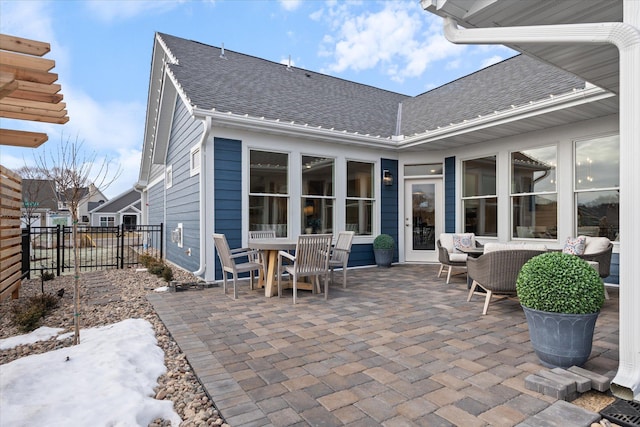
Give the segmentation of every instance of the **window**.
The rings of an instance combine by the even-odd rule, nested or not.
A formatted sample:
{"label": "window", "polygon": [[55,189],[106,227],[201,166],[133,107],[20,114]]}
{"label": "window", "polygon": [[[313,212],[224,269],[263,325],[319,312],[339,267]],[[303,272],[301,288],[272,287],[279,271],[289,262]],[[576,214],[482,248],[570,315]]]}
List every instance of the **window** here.
{"label": "window", "polygon": [[613,241],[618,240],[619,226],[619,135],[613,135],[605,137],[575,142],[575,167],[574,188],[576,200],[577,218],[577,235],[596,236],[606,237]]}
{"label": "window", "polygon": [[356,235],[372,235],[372,229],[374,205],[374,164],[354,161],[347,161],[347,181],[346,186],[347,190],[346,209],[346,226],[345,224],[346,231],[354,231]]}
{"label": "window", "polygon": [[404,165],[404,173],[405,177],[410,176],[422,176],[443,175],[443,167],[441,163],[434,164],[426,164]]}
{"label": "window", "polygon": [[486,157],[468,160],[462,162],[463,191],[462,198],[462,206],[464,225],[464,231],[478,235],[485,236],[497,236],[497,201],[496,178],[496,155]]}
{"label": "window", "polygon": [[534,238],[557,239],[557,201],[556,178],[557,152],[555,145],[534,149],[515,152],[511,152],[511,189],[512,211],[512,236],[522,238]]}
{"label": "window", "polygon": [[100,216],[99,219],[101,228],[102,227],[111,227],[115,226],[115,217],[113,216]]}
{"label": "window", "polygon": [[274,230],[277,237],[286,237],[288,228],[288,203],[289,199],[288,180],[288,154],[251,150],[250,155],[249,222],[250,230]]}
{"label": "window", "polygon": [[190,176],[196,175],[200,173],[201,161],[201,150],[199,145],[195,145],[197,146],[192,147],[190,151]]}
{"label": "window", "polygon": [[312,234],[333,233],[334,209],[334,159],[330,158],[302,155],[301,185],[301,233]]}
{"label": "window", "polygon": [[166,167],[165,174],[165,185],[167,189],[171,188],[172,186],[173,175],[172,170],[172,165],[170,165]]}

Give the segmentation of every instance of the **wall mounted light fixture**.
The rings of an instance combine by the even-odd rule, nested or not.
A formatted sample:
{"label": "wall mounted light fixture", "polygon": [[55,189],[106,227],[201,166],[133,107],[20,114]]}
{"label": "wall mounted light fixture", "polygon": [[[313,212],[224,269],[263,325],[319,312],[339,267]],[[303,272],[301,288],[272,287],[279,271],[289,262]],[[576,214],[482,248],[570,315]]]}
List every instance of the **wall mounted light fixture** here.
{"label": "wall mounted light fixture", "polygon": [[386,170],[383,170],[383,175],[382,179],[385,186],[389,186],[393,185],[393,176],[389,170],[388,169],[384,169]]}

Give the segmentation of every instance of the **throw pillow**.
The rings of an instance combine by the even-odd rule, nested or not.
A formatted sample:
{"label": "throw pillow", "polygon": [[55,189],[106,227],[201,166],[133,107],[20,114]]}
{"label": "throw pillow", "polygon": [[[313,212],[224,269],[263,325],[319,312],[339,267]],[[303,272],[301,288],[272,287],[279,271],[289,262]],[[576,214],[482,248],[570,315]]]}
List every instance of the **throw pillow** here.
{"label": "throw pillow", "polygon": [[563,250],[564,253],[575,255],[583,255],[585,250],[586,239],[583,235],[575,238],[567,237]]}
{"label": "throw pillow", "polygon": [[453,234],[453,243],[455,251],[459,253],[462,252],[460,248],[469,248],[474,246],[473,238],[473,234]]}

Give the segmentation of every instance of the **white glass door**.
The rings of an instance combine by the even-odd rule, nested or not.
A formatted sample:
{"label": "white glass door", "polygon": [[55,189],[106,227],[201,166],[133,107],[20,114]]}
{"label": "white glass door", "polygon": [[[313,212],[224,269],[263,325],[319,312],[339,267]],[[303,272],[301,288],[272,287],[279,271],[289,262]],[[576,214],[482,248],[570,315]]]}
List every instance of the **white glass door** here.
{"label": "white glass door", "polygon": [[418,180],[405,180],[405,205],[404,214],[405,236],[405,257],[407,262],[435,262],[438,258],[435,243],[442,229],[442,179],[422,179]]}

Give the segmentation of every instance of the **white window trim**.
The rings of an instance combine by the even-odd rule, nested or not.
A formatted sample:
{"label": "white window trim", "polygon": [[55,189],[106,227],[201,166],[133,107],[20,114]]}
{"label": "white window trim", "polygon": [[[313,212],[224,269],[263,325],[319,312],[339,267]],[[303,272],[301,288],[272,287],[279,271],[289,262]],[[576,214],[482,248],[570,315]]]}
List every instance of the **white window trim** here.
{"label": "white window trim", "polygon": [[[200,157],[202,154],[200,145],[194,145],[190,150],[190,176],[194,176],[199,174],[201,170],[201,161]],[[194,161],[194,155],[198,154],[198,161]]]}

